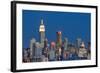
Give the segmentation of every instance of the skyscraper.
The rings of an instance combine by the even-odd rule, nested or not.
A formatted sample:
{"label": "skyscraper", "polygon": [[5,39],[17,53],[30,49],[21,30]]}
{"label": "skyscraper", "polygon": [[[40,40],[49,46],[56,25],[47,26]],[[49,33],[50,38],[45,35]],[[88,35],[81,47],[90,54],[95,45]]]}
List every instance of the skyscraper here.
{"label": "skyscraper", "polygon": [[86,59],[87,57],[87,48],[86,50],[85,45],[83,41],[80,46],[78,56],[82,59]]}
{"label": "skyscraper", "polygon": [[55,47],[55,42],[51,42],[51,46],[49,52],[49,60],[52,61],[56,60],[56,56],[55,53],[56,53],[55,50],[56,52]]}
{"label": "skyscraper", "polygon": [[55,46],[60,47],[62,46],[62,36],[61,31],[56,32],[57,34],[57,39],[56,43],[57,45]]}
{"label": "skyscraper", "polygon": [[34,61],[39,62],[43,61],[42,60],[41,58],[42,56],[42,48],[40,47],[40,43],[38,42],[35,43],[35,48],[34,53],[35,53],[34,57]]}
{"label": "skyscraper", "polygon": [[79,48],[81,47],[79,46],[83,43],[82,42],[81,38],[77,38],[76,43],[76,47]]}
{"label": "skyscraper", "polygon": [[48,39],[44,39],[44,48],[47,47],[48,47]]}
{"label": "skyscraper", "polygon": [[48,40],[46,39],[45,38],[44,43],[43,54],[44,55],[46,56],[44,57],[48,57],[49,48],[48,45]]}
{"label": "skyscraper", "polygon": [[35,45],[36,41],[33,37],[30,41],[30,58],[33,59],[34,54],[35,56],[34,50],[35,52]]}
{"label": "skyscraper", "polygon": [[41,19],[40,27],[39,28],[40,38],[40,42],[43,46],[44,45],[45,35],[45,27],[43,21],[43,19]]}
{"label": "skyscraper", "polygon": [[68,39],[66,37],[64,40],[64,44],[63,42],[64,46],[64,50],[68,50]]}

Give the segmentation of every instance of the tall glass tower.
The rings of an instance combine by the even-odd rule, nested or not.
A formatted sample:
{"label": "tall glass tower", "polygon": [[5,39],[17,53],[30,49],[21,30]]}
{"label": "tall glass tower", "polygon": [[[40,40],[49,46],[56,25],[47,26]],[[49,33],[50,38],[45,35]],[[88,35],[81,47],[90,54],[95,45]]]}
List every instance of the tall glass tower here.
{"label": "tall glass tower", "polygon": [[80,48],[81,42],[82,44],[82,39],[81,38],[77,38],[76,43],[76,47],[79,48]]}
{"label": "tall glass tower", "polygon": [[66,37],[64,40],[64,50],[68,50],[68,39]]}

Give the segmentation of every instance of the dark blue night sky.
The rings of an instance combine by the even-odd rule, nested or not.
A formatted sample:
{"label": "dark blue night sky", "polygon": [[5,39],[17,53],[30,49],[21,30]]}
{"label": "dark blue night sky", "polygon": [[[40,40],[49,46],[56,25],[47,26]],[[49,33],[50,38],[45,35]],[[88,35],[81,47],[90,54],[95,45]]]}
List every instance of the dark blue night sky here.
{"label": "dark blue night sky", "polygon": [[67,12],[61,12],[41,11],[27,10],[23,10],[23,24],[22,22],[23,26],[23,48],[29,48],[30,41],[33,37],[34,38],[38,41],[39,41],[39,32],[40,20],[43,19],[44,21],[44,23],[46,31],[46,38],[47,38],[49,42],[54,41],[56,41],[56,32],[58,31],[62,31],[62,38],[63,40],[66,36],[70,42],[75,43],[75,42],[77,38],[81,38],[85,43],[90,41],[90,37],[91,33],[90,35],[91,30],[90,32],[91,22],[90,24],[91,20],[91,14],[89,13],[83,13]]}

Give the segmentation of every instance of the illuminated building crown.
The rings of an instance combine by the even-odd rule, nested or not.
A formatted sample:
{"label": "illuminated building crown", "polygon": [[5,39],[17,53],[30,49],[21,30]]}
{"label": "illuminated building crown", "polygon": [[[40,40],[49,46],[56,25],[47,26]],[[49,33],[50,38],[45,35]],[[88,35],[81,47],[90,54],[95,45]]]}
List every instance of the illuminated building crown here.
{"label": "illuminated building crown", "polygon": [[45,27],[43,21],[43,19],[41,19],[41,24],[39,30],[39,32],[45,32]]}

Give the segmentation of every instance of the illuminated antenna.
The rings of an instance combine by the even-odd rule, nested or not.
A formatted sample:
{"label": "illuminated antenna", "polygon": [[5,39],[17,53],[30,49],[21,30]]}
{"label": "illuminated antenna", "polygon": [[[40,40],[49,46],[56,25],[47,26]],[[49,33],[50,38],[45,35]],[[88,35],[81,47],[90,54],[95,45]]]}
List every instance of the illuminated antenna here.
{"label": "illuminated antenna", "polygon": [[43,24],[43,19],[41,19],[41,24]]}

